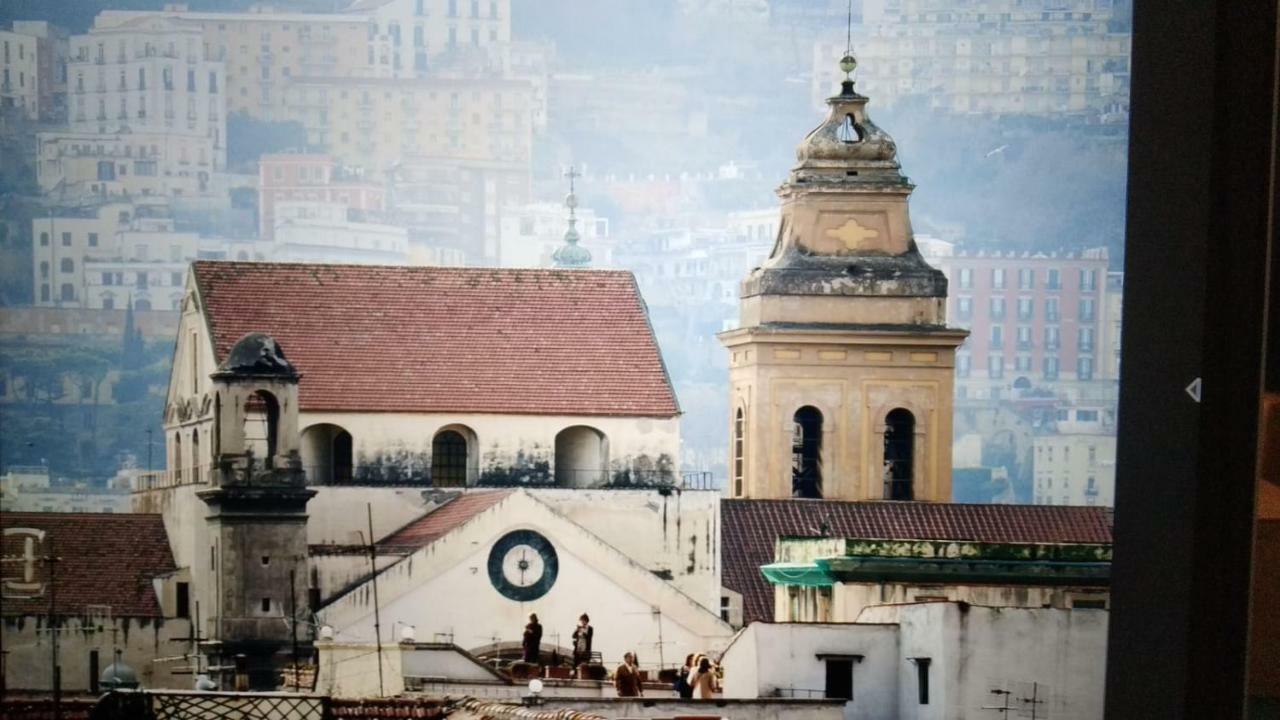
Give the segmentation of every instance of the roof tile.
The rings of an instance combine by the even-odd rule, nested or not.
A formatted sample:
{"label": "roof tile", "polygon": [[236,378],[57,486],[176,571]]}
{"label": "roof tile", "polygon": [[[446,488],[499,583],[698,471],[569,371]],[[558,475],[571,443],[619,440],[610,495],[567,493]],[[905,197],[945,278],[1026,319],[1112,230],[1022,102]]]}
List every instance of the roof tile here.
{"label": "roof tile", "polygon": [[[158,514],[44,513],[0,512],[0,528],[31,528],[44,531],[47,535],[32,548],[37,559],[51,552],[60,559],[56,566],[56,613],[61,616],[82,615],[90,605],[109,605],[111,614],[118,617],[163,617],[151,580],[176,570],[162,516]],[[2,614],[8,616],[43,615],[49,611],[49,565],[38,560],[33,565],[34,581],[43,585],[38,596],[20,599],[5,597]],[[3,554],[6,559],[24,557],[26,534],[6,534],[3,539]],[[7,565],[7,576],[16,569]]]}
{"label": "roof tile", "polygon": [[744,622],[774,620],[774,592],[758,568],[774,561],[776,539],[786,536],[816,536],[821,525],[826,522],[831,537],[896,540],[945,540],[1012,543],[1112,543],[1112,522],[1110,510],[1101,507],[903,502],[847,502],[843,501],[727,499],[721,502],[723,585],[743,595]]}
{"label": "roof tile", "polygon": [[474,491],[463,494],[453,499],[400,529],[379,542],[379,546],[386,548],[416,548],[426,546],[507,497],[513,491],[507,490]]}
{"label": "roof tile", "polygon": [[624,271],[367,266],[197,261],[192,266],[219,362],[239,338],[254,331],[272,335],[301,374],[300,407],[304,410],[396,412],[459,412],[670,417],[680,412],[634,276]]}

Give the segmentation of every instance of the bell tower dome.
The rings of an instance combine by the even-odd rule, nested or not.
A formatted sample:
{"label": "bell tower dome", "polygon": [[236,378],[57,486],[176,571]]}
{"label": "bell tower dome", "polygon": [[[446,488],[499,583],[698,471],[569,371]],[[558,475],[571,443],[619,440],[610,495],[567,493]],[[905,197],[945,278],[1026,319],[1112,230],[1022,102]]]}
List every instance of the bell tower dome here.
{"label": "bell tower dome", "polygon": [[[782,220],[771,256],[747,275],[740,288],[740,326],[719,336],[731,354],[730,496],[764,498],[802,497],[850,500],[950,500],[952,400],[955,351],[968,332],[945,326],[947,279],[920,256],[913,238],[907,201],[914,187],[900,169],[895,141],[868,117],[868,98],[856,92],[852,78],[844,80],[840,93],[828,100],[829,114],[797,147],[797,161],[779,190]],[[840,64],[848,75],[857,66],[851,55]]]}

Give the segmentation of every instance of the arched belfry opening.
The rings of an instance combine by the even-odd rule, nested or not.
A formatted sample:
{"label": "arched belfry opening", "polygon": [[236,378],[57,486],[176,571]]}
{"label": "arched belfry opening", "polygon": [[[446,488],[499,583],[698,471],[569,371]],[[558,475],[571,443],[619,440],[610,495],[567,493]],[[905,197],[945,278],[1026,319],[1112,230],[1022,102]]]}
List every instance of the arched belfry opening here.
{"label": "arched belfry opening", "polygon": [[909,410],[898,408],[888,412],[885,420],[884,441],[884,499],[909,501],[914,499],[914,453],[915,417]]}
{"label": "arched belfry opening", "polygon": [[[555,452],[554,473],[557,486],[565,487],[590,487],[602,484],[607,480],[607,441],[605,435],[598,429],[588,426],[573,426],[560,431],[555,438]],[[643,482],[650,478],[638,478]]]}
{"label": "arched belfry opening", "polygon": [[467,473],[469,450],[467,437],[458,429],[445,429],[436,433],[432,442],[431,475],[433,487],[465,487],[467,483]]}
{"label": "arched belfry opening", "polygon": [[844,119],[837,131],[837,136],[840,141],[847,144],[857,143],[862,141],[863,137],[863,133],[853,115],[850,113],[845,115]]}
{"label": "arched belfry opening", "polygon": [[819,499],[823,497],[823,482],[821,462],[823,415],[819,410],[811,406],[804,406],[795,413],[793,420],[792,449],[792,488],[794,497]]}
{"label": "arched belfry opening", "polygon": [[243,410],[243,435],[246,449],[258,463],[267,468],[273,467],[278,445],[280,404],[273,394],[264,390],[257,390],[247,397]]}

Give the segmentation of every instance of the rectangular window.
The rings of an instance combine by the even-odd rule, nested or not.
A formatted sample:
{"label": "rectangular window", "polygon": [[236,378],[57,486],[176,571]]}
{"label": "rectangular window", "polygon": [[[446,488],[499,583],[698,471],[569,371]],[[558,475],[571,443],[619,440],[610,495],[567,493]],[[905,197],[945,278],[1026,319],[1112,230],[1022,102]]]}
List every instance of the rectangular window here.
{"label": "rectangular window", "polygon": [[271,600],[268,598],[262,598],[261,603],[261,610],[264,612],[270,612],[271,608]]}
{"label": "rectangular window", "polygon": [[69,232],[63,232],[61,235],[61,243],[63,247],[68,247],[72,245],[72,234]]}
{"label": "rectangular window", "polygon": [[830,657],[825,659],[825,698],[849,701],[853,699],[853,658],[834,658]]}
{"label": "rectangular window", "polygon": [[1024,290],[1033,289],[1035,285],[1035,271],[1029,268],[1019,269],[1019,280],[1018,285],[1019,289]]}
{"label": "rectangular window", "polygon": [[991,297],[989,300],[989,315],[992,320],[1003,320],[1005,317],[1006,302],[1004,297]]}
{"label": "rectangular window", "polygon": [[988,376],[992,379],[999,379],[1003,377],[1004,363],[1003,355],[999,354],[990,354],[988,357]]}
{"label": "rectangular window", "polygon": [[91,247],[97,247],[99,243],[99,234],[91,231],[88,235],[88,245]]}
{"label": "rectangular window", "polygon": [[175,616],[179,618],[190,618],[189,582],[176,582],[175,610]]}
{"label": "rectangular window", "polygon": [[1060,272],[1058,269],[1049,269],[1048,271],[1046,287],[1051,290],[1059,290],[1061,287]]}
{"label": "rectangular window", "polygon": [[1082,327],[1078,329],[1078,350],[1082,352],[1092,352],[1094,344],[1094,329],[1090,327]]}
{"label": "rectangular window", "polygon": [[1059,348],[1060,342],[1060,332],[1058,327],[1046,327],[1044,333],[1044,345],[1046,350],[1055,350]]}
{"label": "rectangular window", "polygon": [[1005,278],[1006,276],[1004,268],[994,268],[991,272],[991,285],[993,289],[1003,289],[1006,287]]}
{"label": "rectangular window", "polygon": [[957,299],[957,315],[959,320],[969,320],[972,316],[972,298],[968,297],[961,297]]}
{"label": "rectangular window", "polygon": [[1003,329],[1001,325],[992,325],[990,329],[989,346],[993,349],[999,349],[1003,347]]}
{"label": "rectangular window", "polygon": [[1060,311],[1058,298],[1049,298],[1045,300],[1045,320],[1048,322],[1058,322],[1060,319]]}
{"label": "rectangular window", "polygon": [[956,356],[956,373],[958,377],[965,378],[969,377],[971,370],[971,357],[967,354],[960,354]]}
{"label": "rectangular window", "polygon": [[1092,291],[1096,289],[1096,282],[1097,270],[1090,270],[1082,269],[1079,271],[1080,291]]}
{"label": "rectangular window", "polygon": [[972,268],[961,268],[959,271],[959,285],[961,289],[971,289],[973,286]]}
{"label": "rectangular window", "polygon": [[1034,315],[1034,299],[1027,297],[1022,297],[1017,300],[1017,308],[1018,320],[1027,321],[1032,319]]}
{"label": "rectangular window", "polygon": [[1017,347],[1020,349],[1029,349],[1032,344],[1032,328],[1029,326],[1018,326],[1017,331]]}
{"label": "rectangular window", "polygon": [[1093,362],[1092,358],[1086,357],[1077,358],[1077,379],[1082,380],[1091,380],[1093,372]]}
{"label": "rectangular window", "polygon": [[1028,355],[1018,355],[1015,360],[1015,367],[1018,372],[1030,372],[1032,367],[1032,358]]}
{"label": "rectangular window", "polygon": [[917,670],[918,690],[918,701],[920,705],[929,705],[929,671],[931,662],[931,658],[913,658]]}
{"label": "rectangular window", "polygon": [[1092,299],[1080,299],[1078,305],[1078,318],[1080,322],[1091,322],[1095,320],[1095,301]]}
{"label": "rectangular window", "polygon": [[1043,375],[1045,380],[1057,380],[1059,373],[1059,361],[1057,357],[1053,356],[1046,356],[1043,361]]}

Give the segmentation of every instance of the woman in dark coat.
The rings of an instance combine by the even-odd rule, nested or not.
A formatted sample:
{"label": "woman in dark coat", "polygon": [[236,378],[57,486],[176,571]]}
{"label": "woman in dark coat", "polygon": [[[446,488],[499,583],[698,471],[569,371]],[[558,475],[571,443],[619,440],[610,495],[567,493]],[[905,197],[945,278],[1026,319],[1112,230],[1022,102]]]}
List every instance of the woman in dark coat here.
{"label": "woman in dark coat", "polygon": [[591,657],[593,636],[593,629],[590,624],[588,615],[584,613],[579,619],[579,624],[573,634],[573,664],[575,668],[590,661]]}
{"label": "woman in dark coat", "polygon": [[537,615],[531,613],[529,617],[529,622],[525,627],[522,641],[524,662],[538,664],[540,655],[540,647],[542,636],[542,627],[538,621]]}

